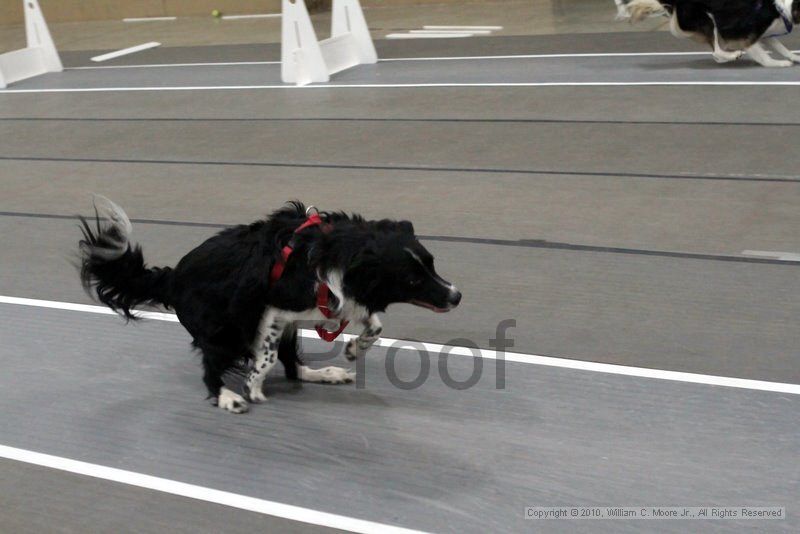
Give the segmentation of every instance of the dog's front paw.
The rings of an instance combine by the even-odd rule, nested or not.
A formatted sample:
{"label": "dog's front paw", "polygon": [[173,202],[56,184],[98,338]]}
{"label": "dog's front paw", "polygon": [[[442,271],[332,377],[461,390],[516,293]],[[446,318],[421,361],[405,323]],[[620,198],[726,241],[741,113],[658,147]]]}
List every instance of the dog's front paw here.
{"label": "dog's front paw", "polygon": [[247,412],[249,408],[247,401],[243,397],[228,389],[223,387],[217,400],[218,407],[232,413],[239,414]]}
{"label": "dog's front paw", "polygon": [[794,65],[794,62],[790,60],[775,60],[771,65],[772,67],[783,68],[790,67]]}

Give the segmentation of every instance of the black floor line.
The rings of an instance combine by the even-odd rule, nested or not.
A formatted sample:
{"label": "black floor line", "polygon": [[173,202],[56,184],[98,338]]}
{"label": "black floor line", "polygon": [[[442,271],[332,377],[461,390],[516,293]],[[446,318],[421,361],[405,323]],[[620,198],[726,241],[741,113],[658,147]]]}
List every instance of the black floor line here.
{"label": "black floor line", "polygon": [[335,117],[289,117],[285,118],[277,117],[221,118],[179,117],[175,118],[157,117],[148,118],[134,117],[103,118],[81,117],[0,117],[0,121],[11,121],[24,122],[28,121],[57,122],[363,122],[460,123],[539,124],[593,124],[616,125],[665,125],[688,126],[733,126],[780,127],[799,127],[800,123],[778,122],[737,122],[715,121],[693,121],[617,120],[587,119],[541,119],[537,118],[519,119],[461,118],[373,118]]}
{"label": "black floor line", "polygon": [[793,178],[785,176],[766,176],[756,177],[732,175],[699,174],[670,174],[615,172],[521,169],[443,167],[434,166],[343,164],[240,161],[159,160],[141,159],[43,157],[29,156],[0,156],[0,160],[5,161],[67,162],[84,163],[148,164],[165,165],[243,166],[262,167],[332,169],[355,170],[376,170],[422,172],[447,172],[501,174],[548,175],[561,176],[610,177],[654,179],[704,180],[721,181],[758,182],[800,183],[800,178]]}
{"label": "black floor line", "polygon": [[[780,265],[800,267],[800,262],[766,258],[731,256],[629,248],[574,244],[531,239],[517,240],[510,240],[453,236],[417,235],[421,241],[432,241],[529,248],[634,255],[740,263]],[[131,219],[131,223],[158,225],[223,229],[233,226],[224,224],[148,219]],[[0,211],[0,217],[16,217],[46,219],[77,220],[78,216],[53,214]]]}

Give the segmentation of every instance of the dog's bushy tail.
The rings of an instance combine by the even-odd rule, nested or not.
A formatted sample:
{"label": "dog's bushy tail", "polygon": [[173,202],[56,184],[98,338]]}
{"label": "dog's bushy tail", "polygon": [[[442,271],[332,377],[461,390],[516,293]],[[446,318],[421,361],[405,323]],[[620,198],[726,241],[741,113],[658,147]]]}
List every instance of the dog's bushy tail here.
{"label": "dog's bushy tail", "polygon": [[622,8],[620,8],[620,13],[617,18],[626,18],[632,22],[639,22],[651,16],[658,15],[663,15],[667,14],[667,7],[657,0],[632,0],[624,5],[624,9],[627,15],[622,16]]}
{"label": "dog's bushy tail", "polygon": [[80,216],[83,238],[80,242],[80,274],[82,283],[87,292],[95,295],[100,302],[129,319],[136,319],[131,310],[138,305],[145,304],[161,304],[170,307],[169,289],[172,273],[170,268],[149,268],[145,266],[141,246],[132,247],[130,241],[132,226],[127,214],[117,205],[105,197],[96,196],[94,204],[95,208],[95,220],[91,222]]}

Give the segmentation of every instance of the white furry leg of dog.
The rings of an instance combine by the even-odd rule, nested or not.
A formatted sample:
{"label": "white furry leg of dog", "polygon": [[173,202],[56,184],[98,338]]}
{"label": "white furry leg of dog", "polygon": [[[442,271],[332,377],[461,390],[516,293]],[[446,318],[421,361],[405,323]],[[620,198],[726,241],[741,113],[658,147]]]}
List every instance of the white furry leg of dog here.
{"label": "white furry leg of dog", "polygon": [[298,367],[299,377],[302,381],[317,383],[338,384],[350,383],[355,380],[356,374],[348,369],[332,366],[319,369],[312,369],[304,365]]}
{"label": "white furry leg of dog", "polygon": [[345,350],[345,355],[347,359],[352,361],[359,357],[363,357],[368,349],[378,340],[382,331],[382,325],[377,315],[373,314],[368,317],[364,323],[364,329],[360,335],[356,338],[351,339],[347,344]]}
{"label": "white furry leg of dog", "polygon": [[268,309],[264,314],[258,329],[257,337],[253,345],[253,353],[255,357],[253,368],[247,377],[246,384],[249,398],[252,402],[259,403],[268,400],[262,391],[264,379],[277,362],[278,350],[285,323],[276,310]]}
{"label": "white furry leg of dog", "polygon": [[783,57],[795,63],[800,63],[800,55],[796,54],[791,51],[776,38],[772,37],[765,40],[775,51],[777,53]]}
{"label": "white furry leg of dog", "polygon": [[748,55],[756,62],[765,67],[787,67],[792,66],[793,62],[789,60],[778,60],[771,57],[769,53],[760,42],[757,42],[747,49]]}

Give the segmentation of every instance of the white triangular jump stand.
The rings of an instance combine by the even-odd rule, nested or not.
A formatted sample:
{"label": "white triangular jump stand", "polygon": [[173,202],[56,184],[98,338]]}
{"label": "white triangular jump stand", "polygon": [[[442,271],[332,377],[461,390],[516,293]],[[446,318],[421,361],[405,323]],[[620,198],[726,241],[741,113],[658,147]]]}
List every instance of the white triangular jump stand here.
{"label": "white triangular jump stand", "polygon": [[0,55],[0,88],[4,88],[9,84],[49,72],[63,72],[63,67],[39,5],[38,0],[23,0],[27,43],[27,47]]}
{"label": "white triangular jump stand", "polygon": [[329,82],[330,75],[361,64],[377,63],[378,58],[360,5],[359,0],[333,0],[331,38],[318,41],[309,16],[304,0],[282,0],[282,58],[281,73],[283,82],[301,85],[318,82]]}

